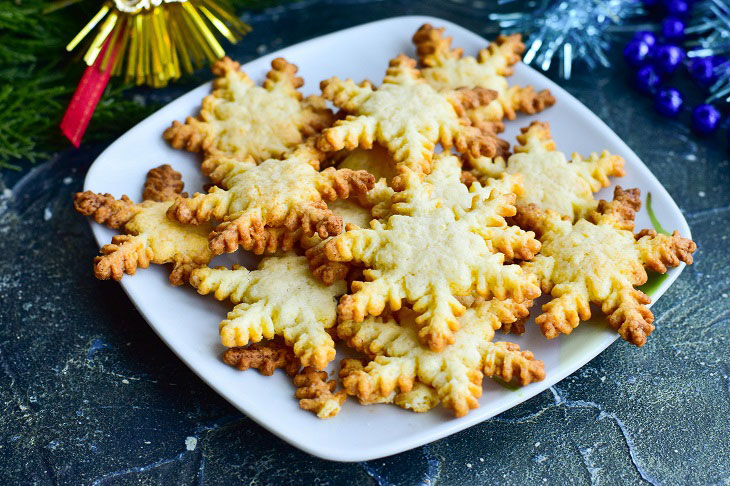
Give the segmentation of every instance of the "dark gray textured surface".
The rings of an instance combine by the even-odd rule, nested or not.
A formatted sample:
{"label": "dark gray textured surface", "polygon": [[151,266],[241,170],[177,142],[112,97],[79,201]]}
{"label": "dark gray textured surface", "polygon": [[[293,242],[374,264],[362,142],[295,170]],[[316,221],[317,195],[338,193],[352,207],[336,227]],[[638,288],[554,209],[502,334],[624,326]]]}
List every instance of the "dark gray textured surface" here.
{"label": "dark gray textured surface", "polygon": [[[649,101],[628,90],[620,60],[617,69],[581,74],[563,85],[609,124],[655,173],[684,211],[699,247],[695,262],[654,307],[657,329],[642,350],[619,341],[571,377],[533,399],[493,419],[451,437],[393,457],[359,464],[340,464],[315,459],[283,443],[234,410],[188,370],[154,335],[117,285],[92,279],[90,262],[97,250],[86,221],[73,212],[70,195],[82,187],[83,174],[104,146],[85,146],[79,151],[66,151],[25,174],[1,174],[0,183],[0,475],[4,483],[119,484],[193,483],[314,484],[458,484],[489,483],[530,484],[727,484],[730,480],[730,363],[729,358],[730,280],[726,250],[730,221],[730,163],[722,139],[697,140],[683,122],[663,120],[652,112]],[[241,60],[325,33],[374,19],[411,13],[441,16],[480,33],[485,3],[474,5],[429,1],[398,6],[379,2],[327,1],[295,3],[249,16],[255,31],[230,53]],[[166,101],[191,88],[189,84],[155,92],[149,96]]]}

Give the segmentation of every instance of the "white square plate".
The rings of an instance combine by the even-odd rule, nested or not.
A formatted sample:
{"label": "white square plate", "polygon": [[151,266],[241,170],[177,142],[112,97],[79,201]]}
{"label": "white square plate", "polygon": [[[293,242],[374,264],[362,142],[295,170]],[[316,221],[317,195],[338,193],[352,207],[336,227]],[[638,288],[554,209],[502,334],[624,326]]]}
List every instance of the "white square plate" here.
{"label": "white square plate", "polygon": [[[581,325],[570,335],[547,342],[534,324],[528,323],[526,335],[508,337],[544,361],[547,372],[545,380],[514,391],[486,379],[480,407],[459,420],[440,407],[427,414],[417,414],[389,405],[361,406],[349,398],[337,418],[322,421],[309,412],[300,411],[291,382],[281,371],[268,378],[254,372],[242,373],[223,363],[217,325],[231,306],[197,295],[193,289],[169,286],[167,267],[154,266],[122,281],[122,288],[158,335],[191,369],[234,406],[273,433],[297,447],[319,457],[340,461],[362,461],[395,454],[455,433],[483,421],[534,396],[583,366],[619,337],[602,322]],[[327,35],[269,54],[241,67],[257,82],[263,81],[272,59],[281,56],[298,65],[305,81],[304,94],[317,93],[319,81],[334,75],[380,82],[390,59],[402,52],[415,56],[410,37],[423,22],[445,27],[449,36],[471,56],[488,44],[486,40],[459,26],[437,18],[410,16],[378,21]],[[676,203],[632,150],[594,114],[559,86],[526,65],[517,65],[511,83],[551,89],[558,104],[535,117],[522,117],[508,124],[504,137],[512,143],[520,128],[536,118],[549,122],[559,149],[569,154],[575,151],[585,154],[606,149],[625,157],[627,176],[619,182],[624,187],[639,187],[644,199],[650,191],[656,217],[666,228],[677,229],[686,237],[691,237],[689,228]],[[182,172],[187,191],[201,190],[204,181],[197,156],[168,147],[161,134],[172,122],[197,113],[202,98],[210,92],[209,82],[174,101],[128,131],[99,156],[88,172],[84,188],[139,200],[146,171],[165,162]],[[661,296],[682,271],[682,267],[670,270],[666,279],[651,293],[654,300]],[[115,232],[92,222],[93,232],[100,246],[108,242]],[[217,258],[213,265],[244,261],[250,265],[254,260],[240,253]],[[637,228],[653,227],[645,206],[637,216]],[[611,188],[602,191],[600,197],[611,198]]]}

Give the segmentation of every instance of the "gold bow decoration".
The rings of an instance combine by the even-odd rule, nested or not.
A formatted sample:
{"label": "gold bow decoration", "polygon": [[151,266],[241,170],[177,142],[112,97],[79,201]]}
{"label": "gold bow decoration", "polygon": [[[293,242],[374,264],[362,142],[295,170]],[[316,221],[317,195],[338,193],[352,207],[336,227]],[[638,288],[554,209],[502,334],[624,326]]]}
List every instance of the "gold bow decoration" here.
{"label": "gold bow decoration", "polygon": [[[215,61],[226,54],[218,39],[218,34],[233,43],[239,41],[251,28],[235,16],[230,9],[218,0],[114,0],[105,2],[99,10],[65,48],[71,52],[86,39],[91,38],[83,58],[87,66],[92,66],[101,55],[100,72],[110,69],[113,76],[124,76],[124,81],[164,88],[170,80],[178,79],[184,73],[190,73],[199,68],[207,61]],[[58,9],[76,1],[61,0]]]}

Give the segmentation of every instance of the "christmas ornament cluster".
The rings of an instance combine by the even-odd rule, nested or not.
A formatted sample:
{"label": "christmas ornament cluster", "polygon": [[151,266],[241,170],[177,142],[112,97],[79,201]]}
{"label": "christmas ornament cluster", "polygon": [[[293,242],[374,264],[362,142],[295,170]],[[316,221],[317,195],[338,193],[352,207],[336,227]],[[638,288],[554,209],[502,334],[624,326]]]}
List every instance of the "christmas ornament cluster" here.
{"label": "christmas ornament cluster", "polygon": [[[226,54],[218,39],[223,38],[235,44],[250,30],[249,26],[236,17],[226,0],[115,0],[104,2],[97,12],[66,46],[66,51],[83,50],[83,61],[88,66],[64,114],[60,127],[62,132],[74,146],[78,147],[100,98],[111,76],[122,76],[125,82],[160,88],[177,79],[183,74],[190,74],[208,62],[214,62]],[[48,7],[50,12],[81,0],[57,0]]]}
{"label": "christmas ornament cluster", "polygon": [[[684,94],[670,83],[674,76],[685,70],[701,90],[709,92],[706,102],[691,108],[691,124],[693,131],[699,135],[710,135],[718,129],[722,120],[721,111],[711,103],[718,99],[718,87],[730,77],[730,61],[716,50],[707,47],[708,41],[707,33],[708,14],[717,16],[713,9],[707,10],[706,4],[721,4],[720,0],[709,0],[704,3],[693,4],[692,0],[642,0],[648,12],[656,12],[662,17],[659,32],[643,31],[636,32],[632,39],[626,44],[623,53],[625,61],[633,70],[633,83],[636,89],[643,93],[653,97],[655,110],[665,117],[677,117],[685,108]],[[710,28],[709,37],[717,32]],[[695,10],[699,11],[691,16]]]}

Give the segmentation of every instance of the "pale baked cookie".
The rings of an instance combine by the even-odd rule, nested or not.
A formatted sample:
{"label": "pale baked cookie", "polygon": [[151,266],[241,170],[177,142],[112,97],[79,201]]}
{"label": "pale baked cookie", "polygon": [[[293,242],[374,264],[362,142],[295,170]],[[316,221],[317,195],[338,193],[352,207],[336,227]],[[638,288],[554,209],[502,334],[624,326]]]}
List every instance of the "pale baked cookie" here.
{"label": "pale baked cookie", "polygon": [[543,379],[545,375],[543,362],[535,359],[530,351],[521,351],[518,345],[506,342],[492,342],[494,331],[500,327],[502,320],[515,320],[528,312],[524,305],[509,301],[490,300],[471,307],[459,318],[460,328],[454,334],[454,342],[440,352],[435,352],[419,343],[419,326],[415,321],[417,314],[405,308],[397,313],[397,322],[394,318],[369,317],[361,322],[346,320],[337,325],[338,335],[350,346],[368,355],[373,360],[362,369],[354,368],[343,377],[343,385],[348,394],[356,396],[365,403],[376,403],[395,392],[406,393],[412,390],[416,380],[434,389],[440,401],[458,417],[466,415],[470,409],[478,408],[478,399],[482,393],[482,375],[524,385]]}
{"label": "pale baked cookie", "polygon": [[346,152],[343,156],[342,160],[335,165],[339,168],[348,168],[354,170],[365,170],[373,174],[376,180],[384,179],[387,185],[391,185],[392,179],[396,176],[395,165],[392,157],[387,149],[378,144],[374,144],[372,148],[368,149],[356,149],[350,152]]}
{"label": "pale baked cookie", "polygon": [[303,365],[323,369],[335,356],[334,343],[327,330],[336,324],[337,297],[345,293],[346,287],[344,280],[327,287],[310,274],[306,257],[286,254],[286,256],[264,258],[254,272],[236,265],[232,270],[224,268],[199,268],[192,272],[190,283],[201,294],[213,294],[218,301],[228,299],[236,305],[219,327],[222,343],[226,347],[242,346],[281,336]]}
{"label": "pale baked cookie", "polygon": [[[506,193],[521,193],[520,176],[507,175],[498,179],[490,179],[485,187],[477,183],[472,185],[470,189],[461,182],[461,163],[458,158],[449,154],[443,153],[435,156],[432,171],[422,182],[413,177],[403,191],[395,192],[383,185],[383,179],[367,194],[371,208],[371,221],[376,219],[385,224],[389,216],[395,214],[428,216],[433,209],[439,207],[448,207],[458,212],[470,211],[474,202],[481,197],[489,197],[488,193],[493,189]],[[503,253],[506,261],[530,259],[538,250],[540,246],[533,233],[525,231],[516,226],[508,226],[504,219],[493,219],[484,225],[481,232],[491,250]],[[344,277],[349,267],[346,263],[329,261],[323,249],[308,250],[318,245],[323,246],[327,240],[323,244],[320,240],[304,246],[308,251],[312,272],[327,284]]]}
{"label": "pale baked cookie", "polygon": [[[427,412],[438,405],[440,401],[438,394],[434,388],[417,381],[412,384],[408,391],[402,391],[394,389],[390,394],[384,395],[373,393],[367,395],[357,396],[358,400],[361,405],[368,405],[381,403],[388,404],[394,404],[402,408],[419,413],[423,413]],[[341,369],[338,376],[343,380],[353,381],[347,377],[364,371],[369,360],[351,359],[343,359],[341,363]]]}
{"label": "pale baked cookie", "polygon": [[289,153],[307,137],[317,133],[334,122],[334,115],[326,106],[325,100],[317,95],[304,98],[297,90],[303,83],[302,79],[295,76],[298,67],[281,58],[275,59],[262,87],[256,86],[246,74],[239,70],[240,64],[225,57],[212,65],[213,74],[218,77],[213,83],[214,92],[203,99],[200,114],[195,117],[188,117],[184,124],[176,121],[164,132],[164,138],[175,148],[185,149],[192,152],[201,152],[206,156],[217,153],[229,156],[250,157],[256,162],[282,157]]}
{"label": "pale baked cookie", "polygon": [[359,204],[353,199],[339,199],[328,204],[329,209],[335,214],[341,217],[345,228],[349,226],[365,227],[369,227],[369,223],[372,218],[370,209]]}
{"label": "pale baked cookie", "polygon": [[309,260],[324,262],[354,262],[364,266],[365,281],[352,282],[352,294],[343,296],[338,307],[340,319],[361,321],[368,315],[380,315],[385,309],[398,310],[404,300],[412,304],[418,315],[416,322],[421,327],[420,338],[437,352],[453,341],[453,332],[459,328],[457,317],[466,310],[456,297],[475,293],[485,297],[494,296],[499,299],[513,298],[518,301],[533,299],[540,293],[534,276],[524,273],[518,265],[506,265],[504,252],[509,248],[512,253],[527,251],[535,252],[540,247],[533,234],[508,225],[504,218],[515,214],[513,193],[502,192],[499,187],[482,188],[478,185],[473,186],[472,201],[468,208],[449,205],[438,199],[429,198],[430,184],[421,182],[418,174],[410,172],[405,184],[408,198],[392,205],[393,214],[386,221],[372,220],[370,229],[352,229],[306,252]]}
{"label": "pale baked cookie", "polygon": [[[258,164],[251,158],[243,160],[220,156],[208,159],[203,165],[204,171],[216,185],[207,194],[197,193],[191,198],[178,198],[168,211],[169,218],[185,224],[202,224],[214,218],[221,222],[210,235],[210,249],[215,254],[234,251],[240,246],[247,250],[255,249],[272,252],[280,248],[289,249],[298,236],[296,232],[301,229],[306,236],[316,232],[322,238],[342,232],[342,220],[328,209],[326,202],[366,193],[374,184],[374,177],[365,171],[328,168],[321,172],[315,169],[319,162],[307,147],[301,147],[282,161],[271,159]],[[283,235],[283,243],[269,236],[272,232]],[[276,243],[268,246],[268,240]]]}
{"label": "pale baked cookie", "polygon": [[[345,111],[349,115],[323,131],[318,143],[320,149],[330,152],[344,149],[369,148],[376,142],[387,148],[394,160],[399,175],[406,167],[421,175],[429,172],[435,146],[438,142],[446,149],[455,146],[458,151],[475,158],[480,155],[493,156],[498,153],[498,144],[495,137],[483,134],[464,117],[464,110],[490,102],[497,94],[482,88],[471,90],[465,89],[437,92],[422,79],[413,59],[401,55],[391,61],[383,83],[376,91],[370,83],[355,84],[352,80],[343,81],[335,77],[321,82],[323,96]],[[401,187],[402,179],[398,174],[391,183],[396,190]]]}
{"label": "pale baked cookie", "polygon": [[654,330],[653,315],[646,306],[651,299],[635,287],[644,284],[648,278],[645,268],[661,273],[684,262],[691,265],[696,245],[692,240],[681,238],[677,230],[671,235],[658,234],[651,230],[643,230],[635,236],[632,232],[635,213],[641,206],[639,189],[623,190],[617,186],[612,202],[601,201],[596,210],[574,225],[554,211],[541,209],[533,205],[526,207],[516,218],[521,226],[535,230],[544,245],[533,261],[524,263],[525,270],[538,275],[544,293],[550,293],[552,299],[542,307],[543,313],[535,319],[546,338],[554,338],[561,334],[569,334],[580,322],[591,318],[590,303],[598,305],[607,316],[609,324],[627,341],[640,347],[644,344],[648,335]]}
{"label": "pale baked cookie", "polygon": [[150,263],[160,264],[173,263],[170,281],[173,285],[180,285],[186,282],[193,269],[207,264],[213,256],[208,247],[208,235],[212,229],[212,225],[188,226],[167,219],[166,212],[183,188],[180,174],[166,164],[149,171],[144,192],[145,201],[136,205],[125,194],[118,200],[109,194],[98,194],[91,191],[76,193],[74,197],[74,208],[82,214],[94,217],[95,221],[111,228],[122,228],[125,234],[114,236],[111,243],[101,248],[102,256],[97,256],[94,261],[94,273],[97,278],[105,280],[111,278],[118,281],[126,274],[133,275],[138,268],[147,268]]}
{"label": "pale baked cookie", "polygon": [[[391,198],[394,192],[386,183],[382,177],[371,190],[357,198],[339,199],[327,205],[333,214],[342,218],[345,230],[353,230],[359,228],[370,228],[370,221],[383,218],[390,214]],[[314,255],[310,261],[311,272],[319,279],[328,285],[338,280],[345,279],[348,275],[352,275],[352,266],[350,262],[329,262],[323,253],[318,253],[319,257]],[[333,237],[321,238],[317,233],[310,236],[303,235],[300,239],[300,246],[306,251],[325,244]],[[319,250],[312,250],[313,253]]]}
{"label": "pale baked cookie", "polygon": [[610,185],[609,176],[619,177],[625,175],[623,158],[604,150],[600,155],[592,153],[587,159],[574,152],[569,162],[562,152],[557,151],[548,123],[534,122],[522,129],[522,134],[517,137],[518,143],[514,148],[515,154],[510,157],[506,163],[503,158],[481,158],[470,161],[473,168],[472,173],[482,182],[502,174],[521,174],[524,190],[517,199],[518,213],[523,205],[532,204],[545,209],[551,209],[575,221],[596,208],[597,202],[592,194]]}
{"label": "pale baked cookie", "polygon": [[[478,200],[492,198],[492,192],[507,195],[519,195],[523,193],[522,180],[521,175],[506,175],[502,177],[488,180],[485,186],[474,182],[468,188],[463,182],[460,160],[452,155],[443,153],[436,156],[432,172],[420,184],[412,177],[404,190],[393,194],[389,214],[396,214],[418,216],[427,216],[435,207],[448,207],[454,210],[460,219],[463,212],[470,212]],[[480,231],[491,250],[504,254],[507,261],[531,259],[541,246],[532,232],[527,232],[516,226],[508,224],[505,219],[498,215],[494,217],[487,217]],[[383,213],[385,205],[381,203],[380,208]]]}
{"label": "pale baked cookie", "polygon": [[467,115],[474,125],[488,132],[499,133],[504,129],[502,121],[505,117],[510,120],[515,119],[517,111],[529,114],[535,114],[554,104],[556,100],[547,89],[536,93],[532,87],[509,86],[506,77],[512,74],[514,64],[520,61],[525,47],[519,34],[507,36],[501,35],[486,48],[481,50],[476,58],[469,56],[464,56],[461,48],[451,49],[451,37],[443,37],[444,28],[435,28],[425,23],[414,35],[413,39],[420,61],[423,66],[422,75],[426,82],[439,91],[460,88],[484,88],[496,91],[497,97],[490,103],[467,110]]}

